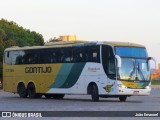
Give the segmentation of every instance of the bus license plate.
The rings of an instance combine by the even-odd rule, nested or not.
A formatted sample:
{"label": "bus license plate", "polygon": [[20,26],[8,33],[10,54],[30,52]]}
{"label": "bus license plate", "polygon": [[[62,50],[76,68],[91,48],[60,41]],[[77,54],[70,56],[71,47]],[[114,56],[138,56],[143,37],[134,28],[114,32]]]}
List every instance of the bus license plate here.
{"label": "bus license plate", "polygon": [[139,91],[134,91],[134,94],[139,94]]}

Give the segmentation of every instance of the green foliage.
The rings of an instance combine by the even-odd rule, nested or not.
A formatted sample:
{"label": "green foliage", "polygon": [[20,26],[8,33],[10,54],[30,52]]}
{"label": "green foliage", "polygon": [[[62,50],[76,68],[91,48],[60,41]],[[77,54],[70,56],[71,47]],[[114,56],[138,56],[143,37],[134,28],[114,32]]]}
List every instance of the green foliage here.
{"label": "green foliage", "polygon": [[27,29],[25,29],[22,27],[18,25],[14,22],[13,21],[11,22],[6,21],[8,20],[1,19],[0,22],[0,77],[3,77],[1,76],[2,74],[2,69],[3,57],[4,49],[5,49],[12,46],[21,46],[19,47],[28,46],[33,46],[35,45],[40,46],[44,45],[44,40],[42,35],[34,31],[31,31]]}
{"label": "green foliage", "polygon": [[153,85],[160,85],[160,80],[152,80],[151,83]]}
{"label": "green foliage", "polygon": [[0,29],[0,44],[3,44],[3,40],[5,40],[6,36],[7,36],[4,30],[2,29]]}
{"label": "green foliage", "polygon": [[55,37],[54,38],[50,38],[48,42],[56,42],[63,41]]}
{"label": "green foliage", "polygon": [[[44,40],[42,35],[34,31],[31,31],[27,29],[25,29],[22,27],[13,22],[8,22],[7,20],[1,19],[0,22],[0,30],[4,31],[2,33],[4,34],[3,37],[5,37],[6,40],[13,40],[15,41],[17,46],[26,46],[41,45],[39,46],[44,45]],[[6,33],[6,37],[5,35]],[[0,35],[1,37],[1,34]]]}

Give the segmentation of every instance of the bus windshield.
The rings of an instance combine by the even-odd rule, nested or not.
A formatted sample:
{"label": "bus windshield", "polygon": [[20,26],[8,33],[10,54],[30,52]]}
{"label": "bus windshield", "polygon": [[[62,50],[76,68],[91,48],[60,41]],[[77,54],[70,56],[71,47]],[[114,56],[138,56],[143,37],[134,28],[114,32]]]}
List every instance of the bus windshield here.
{"label": "bus windshield", "polygon": [[146,50],[145,48],[131,47],[116,47],[115,50],[117,55],[121,56],[122,61],[122,65],[120,69],[119,67],[119,78],[122,80],[131,80],[142,81],[149,80],[150,78],[150,71],[149,64],[147,58],[148,60],[148,55]]}
{"label": "bus windshield", "polygon": [[119,76],[121,80],[129,80],[142,81],[146,81],[150,79],[150,71],[149,66],[147,60],[148,59],[142,59],[126,58],[122,58],[122,65],[120,69],[119,70]]}

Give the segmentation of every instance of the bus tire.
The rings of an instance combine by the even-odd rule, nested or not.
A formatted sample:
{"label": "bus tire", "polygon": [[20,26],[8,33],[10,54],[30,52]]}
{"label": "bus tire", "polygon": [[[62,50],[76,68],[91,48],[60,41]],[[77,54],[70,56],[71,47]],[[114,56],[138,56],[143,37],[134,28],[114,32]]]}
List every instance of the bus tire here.
{"label": "bus tire", "polygon": [[45,96],[44,94],[45,98],[49,99],[53,97],[53,95],[51,94],[45,94]]}
{"label": "bus tire", "polygon": [[17,93],[19,94],[20,98],[27,98],[28,94],[26,89],[24,83],[19,83],[17,89]]}
{"label": "bus tire", "polygon": [[36,91],[35,85],[32,83],[30,83],[27,88],[28,92],[29,98],[41,98],[42,95],[41,94],[37,94]]}
{"label": "bus tire", "polygon": [[92,87],[91,93],[92,101],[98,101],[99,99],[98,88],[96,84],[93,84]]}
{"label": "bus tire", "polygon": [[42,96],[42,94],[36,94],[36,98],[41,98]]}
{"label": "bus tire", "polygon": [[127,96],[119,96],[119,100],[122,102],[125,102],[127,98]]}
{"label": "bus tire", "polygon": [[53,97],[55,99],[63,99],[65,95],[66,94],[54,94]]}

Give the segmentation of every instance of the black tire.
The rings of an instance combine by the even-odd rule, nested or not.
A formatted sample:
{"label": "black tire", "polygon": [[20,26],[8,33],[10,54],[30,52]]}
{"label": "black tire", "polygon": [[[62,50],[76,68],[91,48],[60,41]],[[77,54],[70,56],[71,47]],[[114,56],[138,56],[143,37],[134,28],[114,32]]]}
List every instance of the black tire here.
{"label": "black tire", "polygon": [[42,95],[41,94],[37,94],[36,91],[35,85],[32,83],[30,83],[27,88],[28,92],[29,98],[41,98]]}
{"label": "black tire", "polygon": [[49,99],[53,97],[53,95],[51,94],[45,94],[45,96],[44,94],[45,98]]}
{"label": "black tire", "polygon": [[119,96],[119,100],[122,102],[125,102],[127,98],[127,96]]}
{"label": "black tire", "polygon": [[42,96],[42,94],[36,94],[36,98],[41,98]]}
{"label": "black tire", "polygon": [[20,98],[27,98],[28,94],[26,89],[24,83],[20,83],[17,88],[17,93],[19,94]]}
{"label": "black tire", "polygon": [[66,94],[54,94],[53,97],[55,99],[63,99],[65,95]]}
{"label": "black tire", "polygon": [[99,98],[98,89],[97,85],[93,84],[92,86],[91,95],[92,101],[99,101]]}

